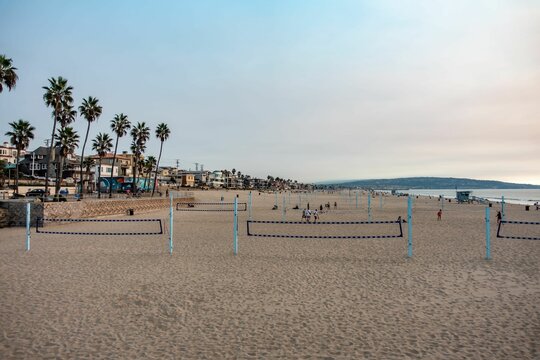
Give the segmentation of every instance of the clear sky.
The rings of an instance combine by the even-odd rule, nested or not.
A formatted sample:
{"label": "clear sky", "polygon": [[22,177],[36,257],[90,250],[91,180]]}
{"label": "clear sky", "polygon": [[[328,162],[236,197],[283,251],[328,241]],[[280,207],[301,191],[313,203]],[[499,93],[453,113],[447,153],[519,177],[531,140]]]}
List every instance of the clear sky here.
{"label": "clear sky", "polygon": [[[154,129],[159,122],[167,122],[173,133],[165,144],[162,165],[174,165],[177,158],[182,168],[195,168],[194,162],[204,163],[206,169],[235,169],[256,176],[272,175],[306,182],[333,179],[362,179],[419,176],[453,176],[540,184],[540,1],[454,1],[168,1],[0,1],[0,52],[13,59],[20,78],[15,91],[0,93],[0,139],[7,140],[8,123],[23,117],[37,128],[36,140],[31,143],[31,150],[44,142],[52,130],[51,110],[44,106],[42,88],[50,77],[64,76],[74,88],[76,106],[88,95],[99,97],[104,115],[91,128],[90,138],[107,130],[114,114],[124,112],[132,122],[144,121]],[[146,154],[158,156],[159,143],[153,136]],[[74,126],[84,136],[86,121],[79,117]],[[130,147],[126,137],[119,144],[124,151]]]}

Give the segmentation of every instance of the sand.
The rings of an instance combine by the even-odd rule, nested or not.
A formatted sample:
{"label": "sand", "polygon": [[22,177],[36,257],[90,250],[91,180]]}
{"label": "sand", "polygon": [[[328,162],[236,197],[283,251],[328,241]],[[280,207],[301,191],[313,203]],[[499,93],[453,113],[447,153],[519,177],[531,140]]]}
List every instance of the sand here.
{"label": "sand", "polygon": [[[413,258],[407,258],[406,224],[404,239],[291,239],[246,237],[247,212],[240,212],[239,255],[232,255],[232,214],[228,212],[174,212],[174,254],[169,256],[166,236],[128,237],[32,234],[32,249],[27,253],[24,249],[24,228],[0,229],[0,359],[36,358],[105,359],[118,358],[190,359],[257,358],[397,359],[408,358],[447,359],[539,359],[540,352],[540,241],[495,239],[495,204],[492,213],[492,261],[485,261],[484,205],[445,204],[442,221],[437,221],[438,202],[434,199],[416,198],[413,220]],[[367,220],[366,195],[360,197],[360,210],[356,210],[355,200],[338,195],[318,195],[310,200],[311,206],[337,201],[339,208],[321,216],[322,221]],[[377,197],[372,203],[372,220],[391,220],[406,216],[406,197],[385,197],[382,210]],[[281,220],[282,197],[278,199],[279,210],[273,212],[274,195],[253,193],[253,218],[260,220]],[[204,191],[195,193],[198,201],[218,201],[222,194],[228,202],[238,193],[241,201],[247,201],[247,192]],[[507,219],[540,221],[540,211],[525,211],[523,206],[507,205]],[[97,224],[67,224],[59,227],[81,231],[98,231]],[[167,218],[167,210],[137,215],[142,218]],[[300,220],[300,210],[287,210],[287,220]],[[333,228],[323,230],[331,233],[341,231]],[[291,199],[294,206],[298,197],[294,194]]]}

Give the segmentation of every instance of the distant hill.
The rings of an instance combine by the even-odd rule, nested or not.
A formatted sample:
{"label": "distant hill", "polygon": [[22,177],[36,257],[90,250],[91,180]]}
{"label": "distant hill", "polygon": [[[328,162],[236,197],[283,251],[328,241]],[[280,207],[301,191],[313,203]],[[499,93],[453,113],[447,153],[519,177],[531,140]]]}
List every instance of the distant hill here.
{"label": "distant hill", "polygon": [[427,177],[412,177],[408,178],[384,179],[357,180],[343,181],[328,181],[317,183],[320,185],[334,186],[347,188],[354,187],[378,189],[453,189],[457,187],[459,189],[540,189],[540,185],[524,184],[512,183],[489,180],[479,180],[463,178]]}

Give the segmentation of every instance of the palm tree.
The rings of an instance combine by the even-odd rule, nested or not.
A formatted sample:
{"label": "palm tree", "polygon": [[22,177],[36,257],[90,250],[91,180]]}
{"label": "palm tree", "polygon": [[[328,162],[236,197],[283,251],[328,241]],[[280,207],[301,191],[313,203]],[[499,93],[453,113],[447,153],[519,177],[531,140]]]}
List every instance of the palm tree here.
{"label": "palm tree", "polygon": [[[66,128],[70,124],[75,121],[77,115],[77,111],[73,109],[72,104],[67,103],[63,105],[60,111],[58,121],[60,124],[60,131]],[[62,176],[64,160],[64,156],[62,155],[62,151],[59,151],[59,158],[57,162],[57,171],[56,178],[60,180],[56,182],[55,188],[57,193],[59,192],[62,180]],[[57,141],[56,147],[59,146]],[[78,139],[77,141],[77,148],[78,146]],[[54,137],[57,138],[58,134]]]}
{"label": "palm tree", "polygon": [[147,188],[147,184],[149,184],[152,174],[152,172],[157,163],[157,161],[155,157],[153,156],[148,156],[148,157],[144,163],[144,167],[147,174],[147,176],[145,180],[145,188]]}
{"label": "palm tree", "polygon": [[0,94],[3,90],[3,86],[7,87],[10,92],[12,88],[14,88],[18,79],[16,72],[17,68],[13,67],[12,63],[12,59],[8,59],[5,55],[0,55]]}
{"label": "palm tree", "polygon": [[72,127],[62,127],[58,132],[55,137],[57,141],[55,146],[59,147],[60,159],[58,179],[56,183],[56,193],[59,192],[63,176],[64,158],[73,153],[78,146],[79,140],[79,136],[76,131],[74,131]]}
{"label": "palm tree", "polygon": [[[90,180],[90,172],[91,168],[95,166],[95,161],[92,157],[88,157],[83,160],[83,166],[85,170],[86,176],[88,180],[89,184],[90,183],[89,178]],[[81,187],[83,183],[81,178],[81,180]]]}
{"label": "palm tree", "polygon": [[10,137],[10,143],[15,146],[17,151],[16,160],[16,168],[15,189],[15,193],[18,194],[18,184],[19,174],[18,169],[19,163],[20,151],[25,149],[28,147],[30,140],[34,138],[34,133],[32,132],[36,129],[28,123],[30,122],[20,119],[16,122],[9,123],[12,130],[5,133],[6,136]]}
{"label": "palm tree", "polygon": [[161,144],[160,145],[160,150],[157,162],[156,170],[152,190],[152,197],[154,194],[156,185],[159,166],[160,161],[162,153],[162,149],[164,141],[168,139],[170,135],[170,130],[167,125],[168,124],[163,123],[159,123],[157,127],[155,133],[156,137],[160,140]]}
{"label": "palm tree", "polygon": [[93,141],[92,144],[92,149],[97,152],[99,157],[98,178],[98,198],[102,197],[101,196],[101,188],[100,184],[102,159],[111,149],[113,145],[112,144],[112,138],[108,134],[104,133],[99,133]]}
{"label": "palm tree", "polygon": [[114,173],[114,168],[116,159],[118,143],[119,142],[119,138],[125,136],[128,132],[131,126],[127,116],[122,113],[116,114],[114,118],[111,122],[111,128],[117,136],[115,146],[112,167],[111,175],[109,183],[109,198],[112,198],[112,180]]}
{"label": "palm tree", "polygon": [[59,120],[62,110],[67,107],[73,102],[72,93],[73,88],[67,85],[67,80],[60,76],[57,78],[49,78],[49,87],[41,87],[46,91],[43,98],[47,106],[53,108],[53,126],[47,162],[45,185],[45,193],[48,193],[49,177],[51,167],[51,163],[53,155],[54,138],[56,131],[56,125]]}
{"label": "palm tree", "polygon": [[138,163],[141,159],[141,157],[144,152],[146,148],[146,143],[149,138],[150,134],[150,129],[146,126],[145,122],[138,122],[136,126],[131,129],[132,142],[131,149],[134,155],[133,174],[133,192],[135,195],[137,188],[137,169]]}
{"label": "palm tree", "polygon": [[85,138],[82,149],[81,160],[80,177],[81,181],[80,194],[80,198],[84,197],[83,196],[82,189],[82,162],[84,158],[84,152],[88,137],[90,126],[91,123],[97,120],[102,113],[102,107],[98,104],[99,100],[94,97],[90,96],[86,99],[83,99],[83,102],[79,109],[80,114],[87,120],[88,124],[86,132]]}

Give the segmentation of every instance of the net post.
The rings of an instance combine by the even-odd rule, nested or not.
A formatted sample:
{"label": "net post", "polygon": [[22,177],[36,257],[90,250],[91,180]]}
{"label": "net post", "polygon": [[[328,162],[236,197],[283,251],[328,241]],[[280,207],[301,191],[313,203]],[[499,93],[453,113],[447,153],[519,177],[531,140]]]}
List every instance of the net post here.
{"label": "net post", "polygon": [[410,195],[409,194],[408,199],[407,215],[408,229],[408,258],[412,257],[413,253],[412,244],[412,199]]}
{"label": "net post", "polygon": [[486,206],[485,211],[486,233],[486,255],[485,259],[487,260],[491,260],[490,237],[490,208]]}
{"label": "net post", "polygon": [[31,208],[31,204],[32,203],[28,202],[26,204],[26,251],[30,251],[30,241],[31,235],[30,230]]}
{"label": "net post", "polygon": [[248,219],[251,220],[252,220],[252,192],[250,191],[248,195]]}
{"label": "net post", "polygon": [[505,220],[505,204],[504,195],[502,195],[501,209],[502,215],[502,220]]}
{"label": "net post", "polygon": [[169,219],[170,223],[169,236],[169,252],[171,256],[173,252],[173,206],[173,196],[174,195],[170,194],[170,210]]}
{"label": "net post", "polygon": [[368,220],[371,221],[371,192],[369,192],[368,195]]}
{"label": "net post", "polygon": [[234,211],[233,230],[233,251],[234,255],[237,255],[238,253],[238,240],[237,235],[238,237],[237,228],[238,221],[237,216],[237,199],[235,196],[234,205]]}
{"label": "net post", "polygon": [[286,202],[285,195],[283,195],[283,199],[282,212],[282,221],[285,221],[286,219]]}

